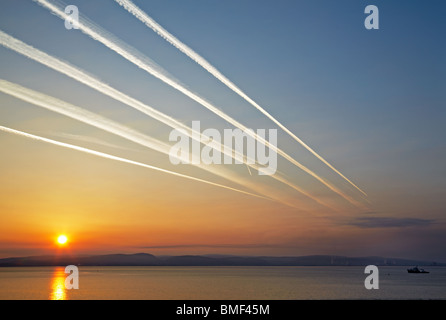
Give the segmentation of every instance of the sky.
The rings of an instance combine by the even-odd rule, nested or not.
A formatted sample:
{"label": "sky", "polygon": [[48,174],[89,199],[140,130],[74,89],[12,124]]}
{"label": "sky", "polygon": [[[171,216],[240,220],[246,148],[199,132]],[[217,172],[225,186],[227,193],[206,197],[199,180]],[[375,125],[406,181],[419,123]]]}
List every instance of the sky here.
{"label": "sky", "polygon": [[[165,154],[70,117],[41,107],[0,90],[0,126],[131,160],[270,198],[266,199],[173,175],[0,131],[0,257],[69,253],[91,254],[148,252],[157,255],[184,254],[219,254],[293,256],[319,254],[355,256],[378,256],[446,262],[446,82],[445,3],[441,1],[363,1],[344,0],[292,1],[217,1],[199,0],[133,1],[136,5],[177,38],[203,57],[252,99],[366,193],[366,197],[246,101],[120,6],[114,1],[69,1],[60,5],[76,5],[82,15],[161,67],[168,77],[254,131],[258,129],[277,129],[277,146],[328,184],[323,183],[282,157],[278,157],[277,172],[300,191],[268,175],[262,176],[245,165],[223,164],[200,168],[185,164],[173,165]],[[200,120],[201,129],[214,128],[221,132],[235,127],[198,103],[79,30],[65,28],[64,21],[42,6],[30,0],[0,2],[0,31],[84,71],[89,75],[188,126]],[[52,97],[114,121],[143,135],[172,146],[169,136],[172,128],[78,81],[3,46],[0,50],[0,79],[43,94],[49,105]],[[379,8],[379,29],[366,30],[364,8],[370,4]],[[55,238],[65,233],[70,241],[62,248],[56,245]]]}

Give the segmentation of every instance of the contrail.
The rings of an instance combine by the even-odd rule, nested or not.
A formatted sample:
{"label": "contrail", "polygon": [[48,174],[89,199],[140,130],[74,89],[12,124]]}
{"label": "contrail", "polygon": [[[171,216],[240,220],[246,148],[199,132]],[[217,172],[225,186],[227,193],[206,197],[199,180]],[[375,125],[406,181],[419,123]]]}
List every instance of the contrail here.
{"label": "contrail", "polygon": [[128,151],[134,151],[134,150],[120,146],[116,144],[108,143],[99,139],[93,137],[81,135],[64,133],[60,132],[51,132],[50,135],[61,138],[65,138],[73,140],[85,142],[103,146]]}
{"label": "contrail", "polygon": [[216,78],[232,90],[249,103],[273,122],[304,147],[316,157],[364,195],[367,196],[367,194],[351,181],[335,168],[327,161],[293,133],[269,113],[246,94],[216,68],[205,59],[188,46],[182,42],[166,30],[145,12],[138,7],[130,0],[114,0],[120,5],[160,36],[194,61]]}
{"label": "contrail", "polygon": [[163,142],[145,135],[139,132],[113,121],[99,115],[58,99],[4,80],[0,78],[0,92],[5,93],[27,102],[64,115],[77,120],[111,133],[122,137],[144,146],[165,154],[169,154],[170,146]]}
{"label": "contrail", "polygon": [[[191,138],[201,142],[200,133],[185,125],[181,122],[131,97],[115,89],[91,75],[80,69],[70,64],[37,49],[11,36],[0,30],[0,43],[1,45],[23,55],[28,58],[38,62],[71,78],[86,85],[95,90],[102,93],[147,115],[175,129],[181,128]],[[235,150],[228,150],[215,140],[201,134],[202,138],[209,141],[208,145],[213,148],[233,158],[240,157],[246,158]],[[301,188],[298,187],[284,178],[276,174],[269,176],[287,185],[321,205],[329,207],[329,206]],[[259,166],[256,165],[254,160],[246,157],[248,161],[244,161],[247,165],[259,171]],[[233,155],[232,151],[236,152]]]}
{"label": "contrail", "polygon": [[[145,135],[137,131],[94,113],[64,101],[58,99],[4,80],[0,79],[0,91],[35,105],[64,115],[116,135],[128,140],[164,154],[169,155],[170,149],[170,145],[151,137]],[[223,167],[217,167],[200,164],[192,164],[195,166],[204,170],[267,196],[269,198],[295,208],[296,206],[285,201],[275,196],[268,196],[258,185],[239,177]],[[317,202],[326,206],[324,203]]]}
{"label": "contrail", "polygon": [[[361,204],[309,169],[275,146],[271,144],[262,137],[251,131],[246,127],[204,99],[192,92],[175,80],[163,69],[150,59],[132,47],[124,43],[108,32],[93,23],[80,14],[78,26],[80,30],[95,40],[100,42],[140,68],[151,74],[172,87],[189,97],[231,124],[245,132],[255,139],[274,151],[289,161],[339,195],[355,206],[361,206]],[[46,0],[33,0],[49,10],[62,19],[70,18],[63,10],[64,6],[52,4]]]}
{"label": "contrail", "polygon": [[[239,157],[243,159],[243,155],[234,150],[228,151],[219,143],[212,139],[196,131],[177,120],[117,90],[108,85],[96,78],[88,74],[84,71],[74,66],[33,47],[11,36],[0,30],[0,44],[10,49],[44,65],[84,84],[95,90],[135,109],[175,129],[183,129],[189,137],[201,142],[200,136],[209,141],[207,145],[228,155],[233,158]],[[255,161],[247,157],[250,163]],[[236,155],[233,155],[231,151],[235,151]]]}
{"label": "contrail", "polygon": [[251,193],[238,189],[223,185],[202,179],[186,175],[154,166],[115,156],[105,153],[82,147],[50,139],[9,128],[8,127],[0,126],[0,131],[2,131],[18,135],[24,137],[48,143],[62,147],[75,150],[100,157],[134,165],[158,171],[172,175],[203,183],[237,192],[248,195],[264,199],[272,200],[256,194]]}

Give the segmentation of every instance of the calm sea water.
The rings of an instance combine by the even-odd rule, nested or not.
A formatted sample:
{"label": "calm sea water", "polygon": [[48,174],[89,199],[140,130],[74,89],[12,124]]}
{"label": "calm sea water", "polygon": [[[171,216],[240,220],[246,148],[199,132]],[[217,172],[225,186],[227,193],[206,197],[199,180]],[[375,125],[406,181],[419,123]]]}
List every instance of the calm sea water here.
{"label": "calm sea water", "polygon": [[256,300],[270,299],[275,300],[316,299],[446,299],[446,267],[429,267],[430,274],[408,274],[405,267],[379,267],[379,290],[367,290],[364,286],[365,275],[363,267],[79,267],[79,289],[66,290],[64,284],[66,275],[63,267],[21,267],[19,268],[0,268],[0,299],[131,299],[168,300],[175,299],[196,300],[219,299],[226,300],[251,299]]}

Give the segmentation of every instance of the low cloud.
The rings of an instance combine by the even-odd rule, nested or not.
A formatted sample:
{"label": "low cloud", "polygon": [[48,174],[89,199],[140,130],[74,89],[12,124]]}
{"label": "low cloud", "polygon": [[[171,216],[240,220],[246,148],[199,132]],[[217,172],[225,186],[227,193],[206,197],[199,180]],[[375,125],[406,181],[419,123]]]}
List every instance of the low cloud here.
{"label": "low cloud", "polygon": [[356,226],[362,228],[394,228],[413,227],[426,226],[434,224],[435,220],[430,219],[410,218],[405,218],[383,217],[360,217],[346,224]]}
{"label": "low cloud", "polygon": [[287,247],[286,245],[264,244],[176,244],[172,245],[145,246],[141,248],[150,249],[168,249],[189,248],[234,248],[238,249],[253,248],[278,248]]}

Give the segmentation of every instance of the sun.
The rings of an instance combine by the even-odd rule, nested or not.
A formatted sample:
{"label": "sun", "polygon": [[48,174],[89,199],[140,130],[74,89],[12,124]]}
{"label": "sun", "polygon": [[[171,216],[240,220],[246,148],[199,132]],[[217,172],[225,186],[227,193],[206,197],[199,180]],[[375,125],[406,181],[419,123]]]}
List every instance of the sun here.
{"label": "sun", "polygon": [[65,235],[59,235],[57,239],[58,244],[63,245],[67,243],[68,239]]}

